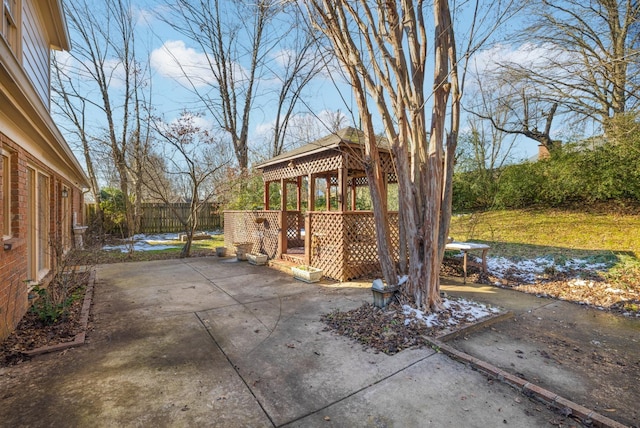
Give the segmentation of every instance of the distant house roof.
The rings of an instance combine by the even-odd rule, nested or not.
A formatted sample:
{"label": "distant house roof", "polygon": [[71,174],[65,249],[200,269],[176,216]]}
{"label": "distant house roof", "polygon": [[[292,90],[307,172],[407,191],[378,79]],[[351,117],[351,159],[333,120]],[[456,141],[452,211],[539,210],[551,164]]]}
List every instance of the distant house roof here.
{"label": "distant house roof", "polygon": [[[337,149],[342,145],[349,144],[362,145],[365,139],[364,132],[352,127],[346,127],[324,137],[302,146],[257,164],[254,166],[258,169],[262,169],[269,166],[298,158],[319,152]],[[386,138],[377,137],[378,147],[384,151],[388,151],[389,147]]]}

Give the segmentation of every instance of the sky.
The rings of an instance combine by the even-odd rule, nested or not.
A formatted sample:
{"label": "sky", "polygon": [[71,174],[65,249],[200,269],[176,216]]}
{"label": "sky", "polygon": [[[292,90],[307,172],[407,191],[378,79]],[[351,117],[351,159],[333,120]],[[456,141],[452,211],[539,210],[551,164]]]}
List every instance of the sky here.
{"label": "sky", "polygon": [[[138,32],[137,41],[139,45],[138,51],[148,52],[148,61],[151,79],[150,88],[152,101],[157,113],[169,122],[176,119],[183,110],[199,110],[198,98],[184,86],[188,84],[182,70],[187,70],[193,78],[191,82],[208,82],[211,76],[206,63],[207,58],[198,46],[157,18],[156,14],[163,12],[156,1],[134,0],[134,11]],[[339,110],[345,117],[345,125],[357,126],[358,120],[355,116],[355,105],[350,87],[340,77],[338,73],[320,73],[306,88],[302,102],[298,104],[296,120],[303,127],[310,128],[319,137],[326,134],[319,122]],[[268,78],[259,82],[257,102],[253,105],[250,132],[250,147],[255,156],[264,156],[264,152],[261,148],[267,142],[274,118],[275,106],[268,100],[272,85]],[[507,44],[494,44],[485,52],[481,52],[476,58],[479,69],[487,69],[498,58],[522,59],[525,53]],[[530,140],[520,139],[513,154],[514,160],[527,159],[537,152],[537,144]],[[215,126],[213,118],[206,114],[198,119],[203,127]],[[275,64],[290,53],[283,51],[275,51],[271,53]],[[461,131],[467,129],[467,124],[463,121]],[[237,64],[240,72],[243,64]],[[382,131],[381,124],[376,131]],[[177,58],[181,67],[176,62]]]}

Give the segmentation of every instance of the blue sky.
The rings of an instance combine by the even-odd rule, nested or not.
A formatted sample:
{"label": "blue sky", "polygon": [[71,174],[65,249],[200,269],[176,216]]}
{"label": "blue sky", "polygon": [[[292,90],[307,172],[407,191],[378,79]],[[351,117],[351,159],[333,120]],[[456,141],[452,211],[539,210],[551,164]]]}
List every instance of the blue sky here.
{"label": "blue sky", "polygon": [[[210,77],[206,64],[206,57],[195,44],[173,30],[154,15],[159,10],[156,2],[139,1],[134,2],[138,33],[138,51],[148,53],[151,81],[150,90],[156,113],[162,115],[168,121],[175,119],[184,110],[201,110],[196,96],[184,87],[186,82],[183,73],[175,63],[175,58],[198,79],[205,81]],[[296,121],[319,137],[326,133],[320,123],[322,119],[339,110],[345,115],[345,125],[357,125],[357,118],[350,112],[354,107],[351,90],[347,84],[342,81],[338,73],[332,73],[332,80],[325,73],[318,76],[309,84],[304,93],[304,103],[298,103]],[[257,101],[252,110],[250,141],[254,154],[260,155],[274,119],[275,108],[266,95],[270,87],[270,82],[265,80],[260,82]],[[497,57],[511,56],[515,58],[523,54],[507,45],[494,45],[489,53],[477,56],[483,68]],[[514,155],[516,159],[527,158],[537,152],[537,144],[530,140],[520,139]],[[214,126],[212,117],[205,115],[200,119],[203,126]],[[272,52],[277,64],[277,56],[287,54],[282,52]],[[466,127],[463,120],[462,131]]]}

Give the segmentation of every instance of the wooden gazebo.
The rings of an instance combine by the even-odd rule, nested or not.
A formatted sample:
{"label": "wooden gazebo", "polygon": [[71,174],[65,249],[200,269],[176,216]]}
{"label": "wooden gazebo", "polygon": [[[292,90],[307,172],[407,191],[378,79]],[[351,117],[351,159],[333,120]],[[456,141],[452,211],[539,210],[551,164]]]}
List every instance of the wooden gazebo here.
{"label": "wooden gazebo", "polygon": [[[224,218],[225,245],[229,247],[238,242],[249,242],[253,244],[252,252],[260,252],[268,255],[270,259],[281,259],[322,269],[325,276],[341,281],[346,281],[379,271],[373,211],[356,210],[357,187],[368,186],[362,161],[364,134],[354,128],[346,128],[326,137],[256,165],[263,172],[264,188],[264,209],[249,211],[225,211]],[[397,181],[389,149],[379,143],[381,164],[389,184]],[[398,229],[397,212],[389,212],[389,220],[393,233],[394,247],[397,247]],[[271,207],[270,203],[275,187],[280,191],[279,207]]]}

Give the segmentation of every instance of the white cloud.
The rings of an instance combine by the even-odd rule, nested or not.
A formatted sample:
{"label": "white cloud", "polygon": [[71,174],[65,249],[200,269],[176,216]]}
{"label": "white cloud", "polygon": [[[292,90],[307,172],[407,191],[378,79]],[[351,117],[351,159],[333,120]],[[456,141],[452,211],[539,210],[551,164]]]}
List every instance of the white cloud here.
{"label": "white cloud", "polygon": [[[199,87],[217,84],[212,68],[216,69],[211,55],[186,46],[185,42],[181,40],[171,40],[165,42],[161,47],[156,49],[151,52],[150,59],[151,66],[162,76],[175,80],[180,84],[188,86],[192,85]],[[229,78],[234,80],[237,87],[247,82],[248,75],[245,69],[239,63],[234,63],[228,68],[233,72]]]}
{"label": "white cloud", "polygon": [[191,83],[197,86],[204,86],[215,82],[206,54],[187,47],[184,41],[178,40],[174,41],[166,41],[161,47],[156,49],[151,52],[150,59],[151,66],[161,75],[168,78],[173,79],[184,85]]}
{"label": "white cloud", "polygon": [[[55,53],[56,60],[62,73],[81,82],[90,83],[95,81],[94,75],[94,64],[87,59],[82,61],[72,55],[74,54],[64,51],[59,51]],[[122,62],[116,58],[109,58],[104,60],[103,69],[109,85],[114,88],[119,88],[124,87],[126,75]]]}
{"label": "white cloud", "polygon": [[[350,121],[344,113],[339,111],[334,111],[325,109],[316,114],[306,113],[300,113],[293,116],[289,119],[288,128],[288,140],[285,144],[289,149],[302,144],[305,144],[328,135],[338,121],[339,127],[342,128],[350,125]],[[273,137],[273,131],[275,124],[275,120],[259,123],[254,129],[254,137],[258,140],[268,141]]]}
{"label": "white cloud", "polygon": [[529,69],[538,69],[553,66],[553,64],[566,63],[572,60],[566,51],[559,50],[558,47],[548,44],[537,45],[530,43],[525,43],[518,46],[502,44],[497,44],[488,49],[479,52],[474,56],[473,63],[473,69],[479,75],[495,72],[502,65],[520,66]]}
{"label": "white cloud", "polygon": [[282,49],[272,54],[273,58],[278,65],[283,68],[287,68],[290,63],[296,59],[297,54],[294,50],[288,49]]}

